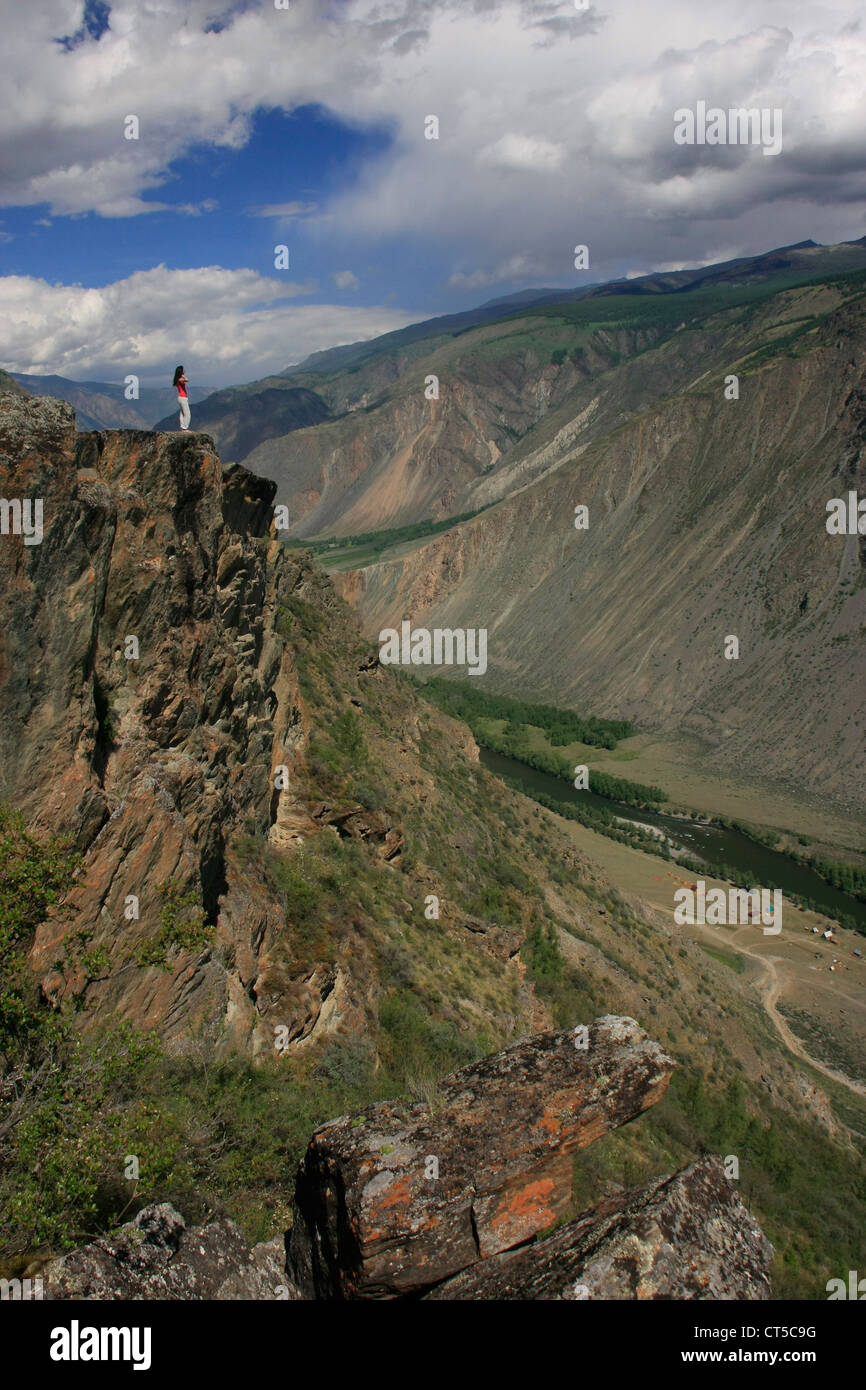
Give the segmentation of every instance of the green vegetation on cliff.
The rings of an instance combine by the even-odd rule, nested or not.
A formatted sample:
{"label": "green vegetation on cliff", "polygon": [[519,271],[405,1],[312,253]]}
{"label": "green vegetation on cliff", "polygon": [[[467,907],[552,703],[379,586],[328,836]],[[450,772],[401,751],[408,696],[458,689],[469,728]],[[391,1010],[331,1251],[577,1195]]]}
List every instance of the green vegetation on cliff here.
{"label": "green vegetation on cliff", "polygon": [[22,815],[13,808],[0,804],[0,1056],[13,1065],[33,1040],[41,1035],[45,1019],[39,1005],[37,988],[26,968],[26,955],[35,929],[70,884],[73,872],[80,859],[67,838],[52,837],[43,842],[28,831]]}

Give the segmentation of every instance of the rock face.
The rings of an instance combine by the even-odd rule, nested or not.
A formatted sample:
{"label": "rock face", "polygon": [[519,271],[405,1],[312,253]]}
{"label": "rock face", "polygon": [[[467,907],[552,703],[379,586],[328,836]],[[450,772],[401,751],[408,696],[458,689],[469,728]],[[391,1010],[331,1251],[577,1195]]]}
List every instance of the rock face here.
{"label": "rock face", "polygon": [[285,850],[318,833],[357,838],[388,864],[399,860],[403,837],[384,813],[310,802],[295,791],[309,729],[298,681],[296,652],[280,631],[284,604],[305,597],[312,582],[308,565],[289,555],[271,532],[274,485],[235,465],[224,470],[207,435],[131,431],[75,434],[74,411],[62,401],[0,392],[0,496],[41,499],[44,518],[41,544],[10,533],[0,542],[0,584],[5,612],[0,642],[0,798],[16,806],[34,832],[70,835],[84,860],[64,904],[39,924],[29,961],[48,1002],[80,1008],[83,1025],[111,1016],[157,1032],[174,1048],[202,1028],[221,1046],[258,1052],[272,1045],[276,1022],[299,1044],[318,1026],[328,1000],[331,1020],[364,1025],[363,994],[337,960],[318,974],[310,962],[285,961],[286,912],[278,894],[234,852],[238,836],[255,836]]}
{"label": "rock face", "polygon": [[248,1248],[239,1229],[231,1221],[219,1221],[200,1228],[187,1229],[184,1219],[170,1204],[147,1206],[111,1240],[102,1239],[47,1264],[41,1270],[45,1298],[84,1300],[200,1300],[283,1299],[296,1296],[286,1283],[284,1239],[280,1238]]}
{"label": "rock face", "polygon": [[467,1266],[522,1243],[565,1215],[571,1202],[572,1154],[642,1112],[663,1095],[673,1069],[672,1060],[630,1019],[605,1017],[589,1027],[586,1049],[577,1048],[573,1031],[539,1034],[455,1073],[443,1083],[433,1108],[386,1102],[319,1128],[314,1134],[298,1174],[290,1262],[293,1275],[305,1295],[319,1298],[396,1297],[432,1286]]}
{"label": "rock face", "polygon": [[[227,845],[240,825],[267,835],[273,816],[272,764],[292,765],[301,721],[290,655],[276,631],[279,597],[293,586],[283,550],[269,534],[273,485],[237,468],[224,471],[208,437],[196,434],[163,436],[137,431],[75,435],[73,410],[62,402],[0,395],[0,493],[44,499],[44,539],[32,548],[9,536],[0,548],[0,581],[6,617],[0,643],[0,744],[17,755],[4,758],[2,795],[21,809],[33,827],[71,834],[86,860],[64,908],[40,926],[30,954],[32,966],[52,1002],[87,993],[89,1007],[178,1037],[197,1021],[231,1018],[237,1042],[255,1023],[249,990],[257,978],[226,971],[211,944],[262,953],[277,923],[260,885],[236,878],[238,901],[228,892]],[[165,969],[160,961],[142,969],[142,958],[167,936],[184,947]],[[81,931],[100,966],[87,970],[70,946]],[[220,909],[234,924],[235,938],[227,942]]]}
{"label": "rock face", "polygon": [[670,1177],[623,1194],[532,1245],[499,1254],[444,1282],[425,1296],[429,1300],[575,1300],[598,1299],[752,1300],[769,1298],[768,1267],[774,1251],[729,1184],[719,1158],[709,1156]]}

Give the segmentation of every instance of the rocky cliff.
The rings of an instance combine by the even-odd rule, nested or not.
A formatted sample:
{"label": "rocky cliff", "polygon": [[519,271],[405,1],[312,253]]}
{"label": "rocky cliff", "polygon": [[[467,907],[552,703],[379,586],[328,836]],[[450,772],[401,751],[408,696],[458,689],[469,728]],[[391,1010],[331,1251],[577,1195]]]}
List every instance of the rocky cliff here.
{"label": "rocky cliff", "polygon": [[[84,992],[92,1008],[119,1013],[170,1033],[205,1018],[224,1017],[238,1032],[249,1026],[252,1006],[242,968],[227,972],[205,946],[221,918],[238,912],[227,881],[227,847],[234,831],[246,823],[267,831],[272,801],[271,762],[291,759],[292,730],[300,718],[282,645],[273,629],[281,573],[279,549],[268,537],[272,487],[239,470],[225,475],[207,438],[130,433],[74,435],[73,411],[61,402],[1,400],[2,489],[44,499],[45,531],[42,544],[29,549],[8,537],[0,551],[7,620],[0,650],[4,795],[36,826],[69,833],[86,858],[64,909],[39,927],[30,958],[47,996],[55,1001]],[[246,938],[236,948],[267,938],[267,901],[245,889]],[[136,955],[173,942],[187,943],[172,969],[136,967]],[[84,939],[97,961],[88,970],[75,947]]]}
{"label": "rocky cliff", "polygon": [[[433,822],[441,794],[424,764],[426,744],[442,739],[471,765],[478,753],[466,731],[428,710],[394,674],[383,672],[326,579],[287,555],[269,532],[274,485],[237,467],[224,470],[207,436],[124,431],[75,435],[73,412],[61,402],[0,395],[0,494],[43,499],[44,535],[40,545],[11,534],[0,543],[0,568],[6,620],[0,643],[2,799],[14,805],[37,834],[68,834],[84,858],[70,891],[37,928],[29,959],[45,997],[57,1007],[77,1004],[86,1019],[125,1018],[180,1044],[199,1028],[225,1046],[272,1047],[279,1026],[288,1047],[341,1024],[360,1030],[375,1001],[369,994],[375,951],[364,929],[372,908],[332,887],[333,913],[312,844],[357,846],[356,890],[366,875],[389,877],[402,863],[403,832],[395,817],[429,799]],[[450,897],[427,863],[402,889],[396,880],[379,892],[419,914],[428,890]],[[509,970],[482,934],[463,932],[465,950],[494,974]],[[311,875],[289,904],[279,855],[288,853]],[[315,942],[304,925],[316,897],[323,920]],[[366,740],[385,739],[380,758]],[[489,835],[479,803],[477,829]]]}

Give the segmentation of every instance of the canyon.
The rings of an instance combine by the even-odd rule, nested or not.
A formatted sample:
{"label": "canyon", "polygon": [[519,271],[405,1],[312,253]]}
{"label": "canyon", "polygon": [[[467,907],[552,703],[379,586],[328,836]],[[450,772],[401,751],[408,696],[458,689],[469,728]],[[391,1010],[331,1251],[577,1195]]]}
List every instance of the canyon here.
{"label": "canyon", "polygon": [[[463,353],[472,334],[487,335],[503,402],[510,335],[543,334],[531,351],[524,340],[511,403],[528,435],[460,456],[461,481],[436,507],[484,511],[368,566],[327,573],[313,556],[277,536],[273,508],[288,503],[291,515],[414,519],[432,504],[427,483],[393,509],[373,476],[349,497],[339,480],[315,502],[238,462],[223,462],[209,434],[77,429],[73,408],[59,400],[0,390],[0,496],[44,499],[41,543],[10,533],[0,541],[0,578],[6,622],[0,641],[0,778],[4,971],[14,987],[3,1003],[0,1256],[11,1261],[66,1259],[83,1219],[61,1177],[75,1152],[76,1185],[111,1237],[131,1203],[178,1250],[185,1230],[236,1222],[232,1248],[273,1271],[274,1242],[296,1230],[288,1288],[331,1298],[302,1249],[331,1240],[311,1215],[304,1238],[292,1215],[297,1165],[335,1115],[353,1116],[356,1142],[374,1106],[398,1154],[407,1103],[435,1110],[448,1078],[591,1018],[633,1019],[677,1063],[670,1085],[621,1147],[614,1127],[557,1172],[557,1206],[571,1234],[534,1229],[527,1244],[490,1249],[486,1270],[451,1267],[428,1297],[563,1297],[586,1273],[584,1254],[596,1239],[623,1241],[642,1211],[685,1232],[689,1210],[741,1212],[705,1152],[761,1154],[743,1161],[761,1225],[778,1253],[761,1255],[746,1297],[773,1287],[814,1296],[853,1254],[846,1222],[860,1191],[859,1097],[779,1041],[752,981],[605,873],[568,826],[484,769],[468,726],[440,712],[398,667],[381,663],[375,639],[382,626],[487,627],[490,674],[501,685],[600,714],[679,721],[705,738],[712,757],[744,755],[783,781],[795,743],[802,777],[821,764],[822,790],[838,804],[857,805],[860,566],[856,539],[827,536],[825,500],[858,486],[860,291],[842,284],[779,288],[748,315],[765,348],[789,317],[809,309],[803,355],[768,357],[756,390],[740,362],[741,400],[687,390],[669,397],[662,384],[694,381],[696,344],[662,325],[593,327],[575,349],[567,325],[484,323],[441,349]],[[690,330],[722,372],[745,325],[735,314]],[[799,1163],[831,1167],[846,1198],[841,1215],[831,1190],[800,1197]],[[799,517],[799,551],[769,509],[753,517],[758,481]],[[749,462],[731,502],[717,475],[723,446]],[[372,350],[339,389],[347,396],[388,371]],[[714,631],[740,631],[743,657],[724,664]],[[796,669],[773,682],[753,679],[770,652]],[[33,1172],[60,1174],[34,1214]],[[448,413],[457,398],[442,370],[443,395],[420,408]],[[680,650],[701,680],[664,674]],[[589,529],[574,531],[575,498],[589,504]],[[127,1154],[142,1157],[134,1189],[122,1175]],[[836,708],[819,665],[832,650]],[[404,349],[427,375],[424,337]],[[342,432],[364,427],[364,406],[342,417]],[[783,704],[797,679],[799,729]],[[309,1215],[320,1199],[301,1184],[297,1199]],[[137,1088],[123,1090],[125,1067],[141,1069]],[[656,632],[653,655],[641,651],[641,631]],[[560,1256],[569,1285],[547,1279]],[[752,671],[749,693],[727,666]],[[105,1102],[90,1113],[95,1074]],[[256,1104],[255,1148],[245,1107]],[[600,1280],[597,1297],[625,1296]]]}
{"label": "canyon", "polygon": [[[611,286],[572,302],[546,303],[450,337],[414,340],[401,354],[389,347],[316,382],[338,417],[256,446],[246,462],[274,479],[290,510],[297,539],[382,531],[384,550],[353,564],[351,546],[319,555],[370,636],[407,620],[429,627],[487,627],[490,680],[502,692],[632,720],[675,743],[696,742],[711,773],[751,766],[756,784],[818,799],[829,809],[863,817],[866,762],[864,547],[856,528],[828,535],[828,499],[862,492],[866,330],[863,281],[859,245],[793,250],[769,277],[748,264],[683,287]],[[388,528],[473,514],[430,537],[387,544]],[[440,378],[440,399],[426,401],[422,381],[432,371]],[[739,660],[724,661],[724,642],[735,635]],[[575,508],[587,509],[587,526],[575,530]],[[287,380],[315,383],[310,372]]]}

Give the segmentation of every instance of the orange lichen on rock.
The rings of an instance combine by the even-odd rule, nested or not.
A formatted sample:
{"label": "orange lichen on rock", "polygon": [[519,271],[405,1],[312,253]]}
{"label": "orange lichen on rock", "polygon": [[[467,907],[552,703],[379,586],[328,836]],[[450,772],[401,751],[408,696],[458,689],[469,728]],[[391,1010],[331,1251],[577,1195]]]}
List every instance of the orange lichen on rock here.
{"label": "orange lichen on rock", "polygon": [[[605,1016],[589,1027],[589,1047],[577,1050],[570,1031],[537,1034],[460,1071],[441,1084],[438,1108],[387,1101],[364,1111],[365,1124],[344,1118],[316,1130],[298,1174],[290,1261],[300,1287],[319,1297],[397,1297],[449,1277],[469,1264],[525,1241],[568,1213],[571,1197],[571,1155],[591,1140],[637,1116],[651,1098],[660,1099],[674,1064],[633,1020]],[[437,1176],[431,1180],[425,1162],[430,1154],[437,1158]],[[323,1198],[324,1188],[339,1198]]]}

